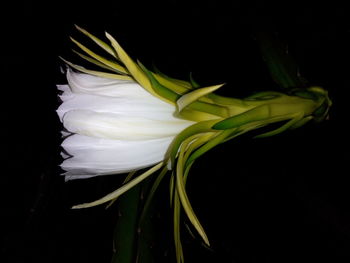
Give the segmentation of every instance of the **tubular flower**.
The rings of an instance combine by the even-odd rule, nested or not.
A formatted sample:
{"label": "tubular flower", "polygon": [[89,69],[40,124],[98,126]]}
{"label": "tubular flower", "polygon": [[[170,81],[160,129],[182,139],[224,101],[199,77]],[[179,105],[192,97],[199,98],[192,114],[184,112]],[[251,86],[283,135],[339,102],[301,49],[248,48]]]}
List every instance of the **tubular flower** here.
{"label": "tubular flower", "polygon": [[67,73],[68,85],[61,85],[57,88],[63,92],[60,97],[63,102],[57,110],[58,115],[66,130],[73,134],[65,139],[62,145],[65,151],[70,157],[64,160],[61,166],[66,171],[65,176],[67,180],[107,174],[123,173],[147,167],[162,161],[169,146],[175,136],[185,128],[189,126],[194,122],[173,117],[174,106],[156,98],[143,89],[140,85],[131,80],[116,80],[104,78],[83,73],[74,72],[68,68]]}
{"label": "tubular flower", "polygon": [[185,189],[186,181],[191,167],[196,159],[217,145],[246,133],[274,123],[281,123],[280,128],[255,136],[264,137],[275,135],[287,130],[299,127],[311,120],[320,121],[327,117],[331,102],[326,91],[320,87],[311,87],[304,89],[294,89],[287,94],[273,91],[261,92],[243,99],[227,98],[213,93],[224,84],[202,87],[192,80],[186,81],[171,78],[158,71],[152,72],[141,63],[133,60],[112,36],[106,33],[109,44],[97,38],[78,26],[77,29],[110,55],[108,59],[97,54],[74,39],[71,40],[85,53],[75,52],[84,59],[106,70],[104,71],[90,70],[64,60],[68,66],[67,73],[68,85],[59,85],[58,89],[63,92],[60,96],[62,103],[57,112],[68,134],[62,144],[65,159],[61,165],[67,180],[83,178],[99,175],[123,173],[137,171],[143,168],[149,168],[137,176],[132,173],[120,188],[96,201],[75,206],[73,208],[85,208],[112,201],[146,178],[158,171],[158,176],[150,192],[149,201],[160,182],[167,173],[171,175],[170,185],[171,201],[174,212],[174,233],[177,261],[184,262],[180,237],[180,211],[182,207],[192,225],[205,243],[209,246],[209,240],[192,207]]}

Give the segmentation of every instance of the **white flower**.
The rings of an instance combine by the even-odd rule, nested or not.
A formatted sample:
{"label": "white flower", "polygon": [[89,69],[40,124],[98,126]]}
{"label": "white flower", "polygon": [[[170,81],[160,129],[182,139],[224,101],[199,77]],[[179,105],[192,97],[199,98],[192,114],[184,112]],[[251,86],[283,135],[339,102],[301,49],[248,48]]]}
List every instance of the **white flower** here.
{"label": "white flower", "polygon": [[[152,167],[132,178],[112,192],[95,201],[74,206],[73,208],[83,208],[95,206],[114,200],[151,175],[159,171],[145,203],[150,200],[168,170],[172,170],[170,184],[171,202],[174,209],[174,237],[177,262],[184,262],[180,235],[180,208],[182,207],[189,220],[208,247],[209,240],[192,207],[185,189],[188,173],[195,160],[214,147],[248,132],[278,122],[283,122],[282,126],[255,137],[263,137],[275,135],[291,128],[299,127],[312,119],[319,121],[326,117],[331,103],[326,91],[319,87],[313,87],[303,90],[297,90],[291,95],[275,92],[265,92],[257,93],[245,99],[227,98],[213,93],[223,84],[206,87],[201,87],[191,78],[189,82],[168,77],[157,70],[153,72],[149,70],[139,61],[135,62],[111,35],[106,33],[108,44],[81,28],[76,28],[111,56],[107,58],[99,55],[72,38],[72,40],[84,54],[74,51],[83,59],[108,71],[96,71],[79,66],[63,59],[69,67],[67,71],[68,85],[60,85],[62,103],[57,112],[66,130],[62,133],[67,136],[62,145],[65,151],[62,155],[65,159],[61,166],[65,171],[66,180],[134,171],[148,167]],[[71,68],[75,69],[82,73],[73,72]]]}
{"label": "white flower", "polygon": [[133,80],[120,80],[104,78],[82,73],[77,73],[68,67],[67,72],[68,85],[58,85],[58,89],[64,92],[60,96],[62,103],[57,110],[58,115],[66,130],[72,134],[63,141],[62,146],[65,151],[62,156],[67,157],[60,166],[65,170],[66,180],[85,178],[100,175],[123,173],[132,171],[147,167],[163,161],[166,152],[174,137],[194,122],[173,117],[176,110],[174,105],[169,104],[155,97]]}

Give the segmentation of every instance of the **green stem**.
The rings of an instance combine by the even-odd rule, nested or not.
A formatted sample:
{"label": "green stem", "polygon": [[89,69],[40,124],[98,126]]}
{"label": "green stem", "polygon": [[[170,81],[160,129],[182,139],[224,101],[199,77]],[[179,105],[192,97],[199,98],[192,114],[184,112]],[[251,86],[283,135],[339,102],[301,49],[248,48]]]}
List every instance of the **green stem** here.
{"label": "green stem", "polygon": [[153,202],[144,202],[143,196],[148,196],[150,185],[150,180],[146,180],[131,189],[118,198],[118,209],[119,215],[114,235],[114,253],[111,263],[149,263],[153,262],[152,247],[154,236],[154,227],[152,221],[152,217],[154,210]]}
{"label": "green stem", "polygon": [[[154,233],[154,229],[153,218],[155,211],[155,207],[154,203],[152,199],[155,190],[151,184],[150,180],[145,180],[142,185],[142,191],[141,196],[147,197],[143,202],[138,219],[137,243],[137,247],[135,252],[137,256],[135,262],[138,263],[154,263],[153,246],[155,237]],[[161,177],[160,180],[162,179],[165,174],[162,172],[158,178]],[[156,180],[156,183],[161,181]],[[154,187],[157,188],[157,186]]]}
{"label": "green stem", "polygon": [[138,215],[138,211],[139,207],[141,186],[138,184],[125,193],[121,196],[120,196],[118,201],[119,215],[114,234],[114,252],[111,263],[130,263],[135,262],[135,243],[137,231]]}

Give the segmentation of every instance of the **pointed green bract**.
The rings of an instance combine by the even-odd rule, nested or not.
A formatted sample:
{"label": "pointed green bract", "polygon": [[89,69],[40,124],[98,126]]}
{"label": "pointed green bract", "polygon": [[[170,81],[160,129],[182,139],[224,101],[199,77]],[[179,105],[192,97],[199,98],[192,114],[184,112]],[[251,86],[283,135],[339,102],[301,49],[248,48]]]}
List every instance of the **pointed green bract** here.
{"label": "pointed green bract", "polygon": [[200,98],[206,95],[215,91],[224,85],[225,84],[219,84],[221,85],[216,85],[208,87],[197,89],[186,94],[182,96],[177,100],[178,110],[180,112],[186,107],[192,103],[196,101]]}
{"label": "pointed green bract", "polygon": [[295,123],[289,128],[291,129],[295,129],[299,128],[307,123],[313,119],[315,118],[312,116],[308,116],[303,118],[302,119]]}
{"label": "pointed green bract", "polygon": [[186,160],[182,159],[184,158],[185,150],[188,145],[193,139],[194,138],[188,138],[183,144],[180,151],[177,163],[176,172],[176,186],[177,192],[183,208],[186,213],[187,216],[194,227],[202,238],[205,243],[209,246],[209,241],[207,236],[203,228],[194,212],[189,200],[185,189],[184,177],[184,169]]}
{"label": "pointed green bract", "polygon": [[156,73],[153,73],[154,76],[158,82],[170,89],[178,94],[184,94],[191,90],[189,87],[178,83],[166,77],[165,78],[163,74]]}
{"label": "pointed green bract", "polygon": [[216,115],[210,113],[192,109],[190,107],[185,109],[181,112],[175,112],[174,115],[180,118],[196,122],[199,122],[211,120],[217,120],[219,117]]}
{"label": "pointed green bract", "polygon": [[270,110],[269,105],[263,105],[252,109],[248,111],[235,116],[230,117],[224,120],[217,123],[213,126],[213,129],[222,130],[224,130],[238,127],[250,122],[259,121],[268,118],[270,115]]}
{"label": "pointed green bract", "polygon": [[191,154],[186,161],[187,161],[186,165],[189,165],[202,155],[211,149],[224,141],[228,137],[237,130],[235,129],[231,129],[223,131],[222,131],[216,134],[216,136],[207,141],[205,144]]}
{"label": "pointed green bract", "polygon": [[187,81],[174,78],[170,77],[162,72],[156,67],[154,65],[154,68],[156,75],[160,77],[164,80],[167,80],[168,83],[173,83],[177,85],[185,88],[189,90],[193,89],[193,86]]}
{"label": "pointed green bract", "polygon": [[[128,182],[133,178],[137,171],[132,171],[131,172],[130,171],[124,180],[123,183],[124,184]],[[112,199],[106,207],[107,210],[110,207],[117,201],[118,197],[117,197],[113,199]]]}
{"label": "pointed green bract", "polygon": [[89,49],[71,37],[72,42],[76,44],[82,50],[93,58],[97,60],[105,65],[109,67],[113,70],[117,72],[122,74],[126,74],[127,72],[125,68],[119,64],[109,60],[93,52]]}
{"label": "pointed green bract", "polygon": [[189,89],[185,87],[175,83],[163,78],[163,77],[158,74],[154,73],[153,74],[154,78],[161,84],[174,92],[181,95],[186,93],[190,90]]}
{"label": "pointed green bract", "polygon": [[100,77],[113,79],[122,80],[132,80],[129,76],[103,72],[100,71],[90,70],[78,65],[72,63],[64,59],[65,58],[60,57],[66,64],[79,71],[84,73],[89,74]]}
{"label": "pointed green bract", "polygon": [[163,98],[159,97],[153,89],[150,81],[147,76],[140,68],[129,56],[119,44],[111,35],[106,32],[106,36],[111,42],[112,46],[120,59],[126,67],[134,79],[145,89],[153,95],[157,97],[162,99]]}
{"label": "pointed green bract", "polygon": [[113,71],[113,69],[108,66],[106,66],[106,65],[91,57],[85,55],[75,50],[72,50],[72,51],[85,60],[93,64],[94,64],[99,67],[106,69],[110,71]]}
{"label": "pointed green bract", "polygon": [[211,121],[205,121],[194,124],[185,129],[179,134],[177,135],[172,143],[169,148],[169,150],[167,154],[167,159],[169,158],[170,165],[171,169],[173,169],[175,165],[175,161],[179,148],[183,142],[184,141],[191,136],[196,135],[194,134],[199,134],[208,132],[213,131],[212,126],[218,121],[214,120],[209,120]]}
{"label": "pointed green bract", "polygon": [[88,37],[92,40],[98,45],[111,55],[115,57],[115,58],[119,58],[116,55],[116,54],[112,48],[106,43],[93,35],[89,33],[89,32],[82,28],[76,25],[74,26],[82,33]]}
{"label": "pointed green bract", "polygon": [[272,131],[267,132],[259,135],[255,136],[255,138],[263,138],[273,136],[281,133],[285,131],[297,123],[304,117],[304,113],[300,112],[300,113],[293,114],[290,118],[291,118],[289,121],[280,127]]}
{"label": "pointed green bract", "polygon": [[145,73],[148,77],[151,83],[153,90],[162,98],[166,100],[170,103],[175,104],[176,100],[180,97],[180,95],[171,90],[159,83],[155,77],[154,77],[153,73],[148,70],[141,62],[138,62],[138,63],[140,67]]}
{"label": "pointed green bract", "polygon": [[194,141],[189,145],[184,157],[185,160],[187,160],[186,162],[186,166],[193,163],[194,160],[189,160],[190,156],[193,155],[193,152],[198,149],[209,141],[214,137],[215,137],[220,133],[216,132],[207,132],[209,133],[204,133],[200,136]]}
{"label": "pointed green bract", "polygon": [[113,192],[93,202],[78,205],[71,207],[74,209],[86,208],[96,206],[107,202],[119,197],[121,195],[142,181],[152,174],[157,171],[163,166],[163,162],[159,163],[148,170],[134,179],[130,181]]}

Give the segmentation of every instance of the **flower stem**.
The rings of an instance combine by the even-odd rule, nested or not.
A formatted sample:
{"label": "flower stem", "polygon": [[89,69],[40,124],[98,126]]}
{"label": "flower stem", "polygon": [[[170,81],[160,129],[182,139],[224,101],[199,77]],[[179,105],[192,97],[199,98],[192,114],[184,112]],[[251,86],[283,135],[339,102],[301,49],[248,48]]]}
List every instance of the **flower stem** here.
{"label": "flower stem", "polygon": [[137,233],[138,213],[140,199],[141,185],[139,184],[134,187],[119,197],[118,204],[118,209],[119,215],[114,234],[114,245],[113,249],[114,251],[111,263],[130,263],[135,262],[135,242]]}
{"label": "flower stem", "polygon": [[111,263],[147,263],[154,262],[153,259],[152,248],[154,237],[154,226],[152,221],[152,217],[154,210],[153,202],[148,198],[146,199],[150,202],[145,202],[143,197],[148,195],[150,188],[150,180],[145,180],[134,187],[118,198],[118,209],[119,215],[114,234],[114,254]]}

